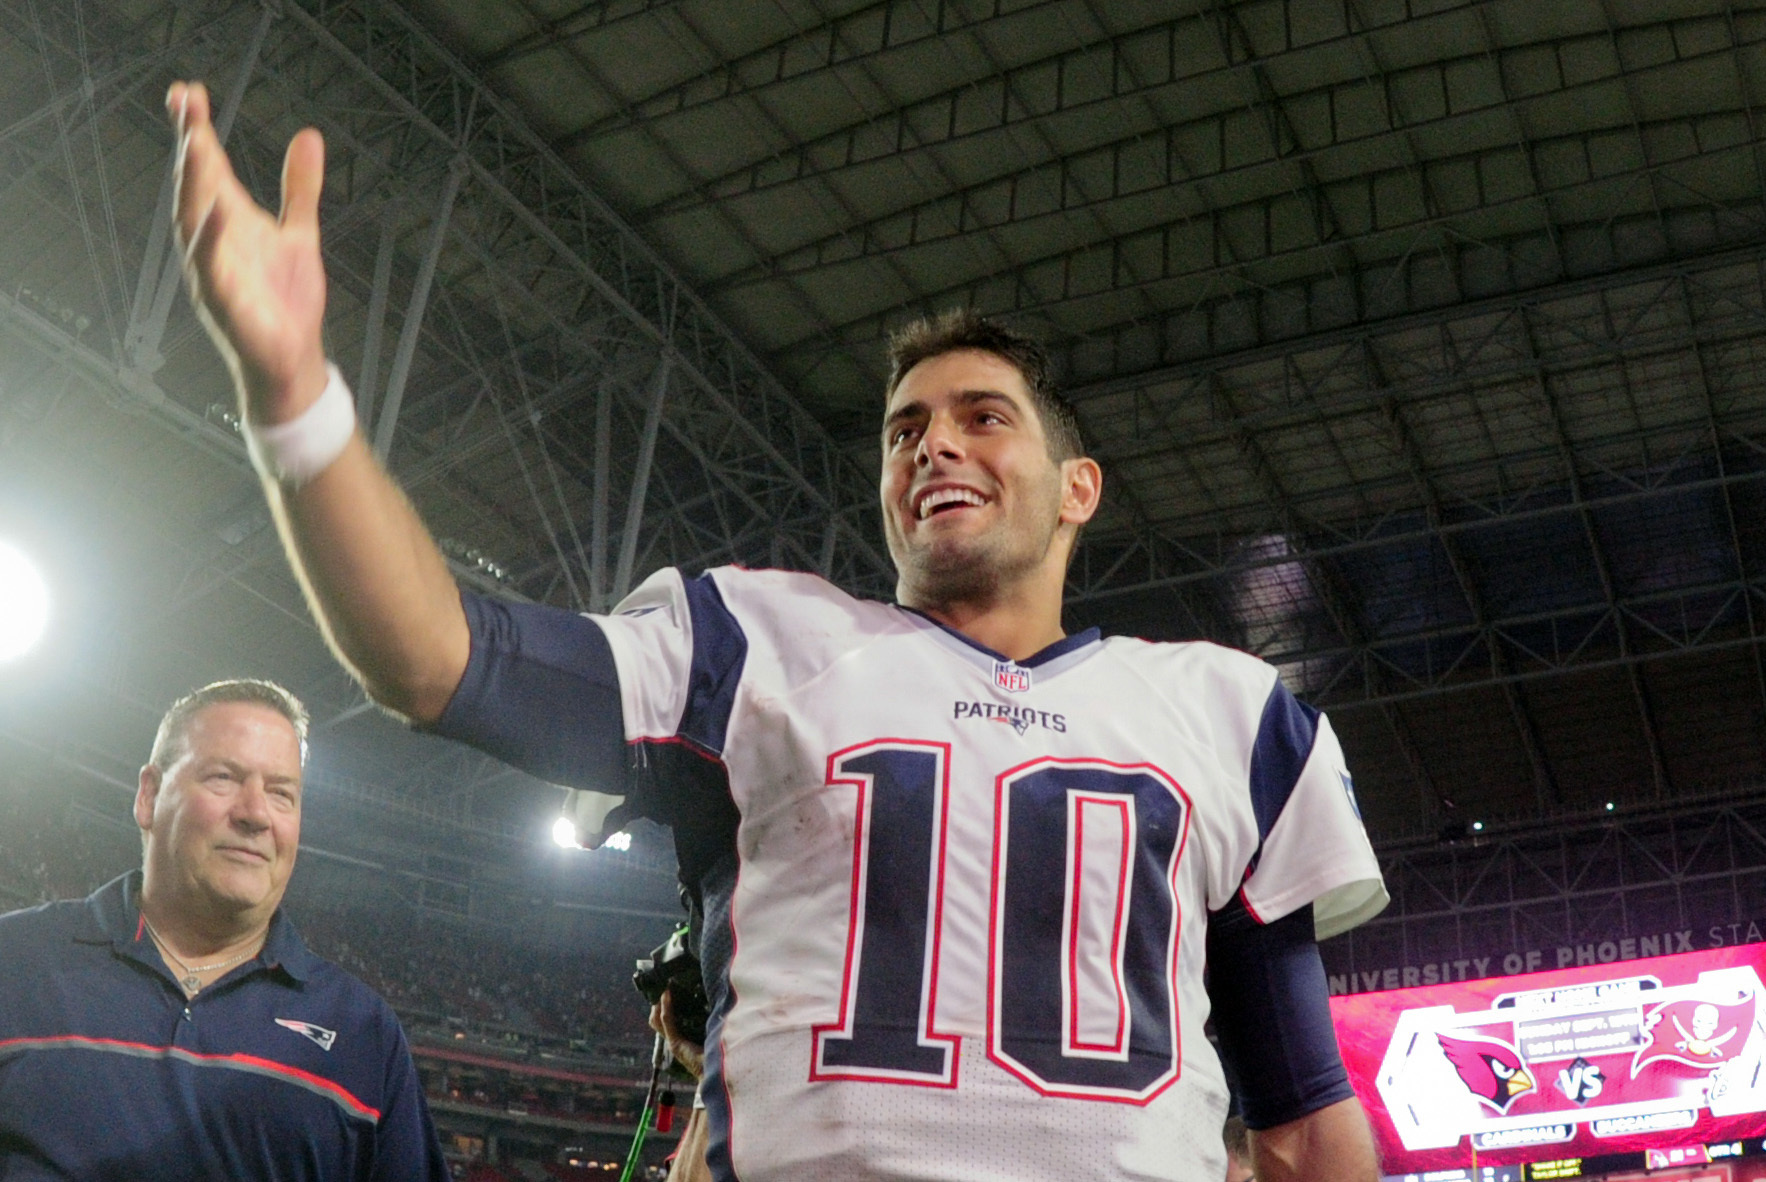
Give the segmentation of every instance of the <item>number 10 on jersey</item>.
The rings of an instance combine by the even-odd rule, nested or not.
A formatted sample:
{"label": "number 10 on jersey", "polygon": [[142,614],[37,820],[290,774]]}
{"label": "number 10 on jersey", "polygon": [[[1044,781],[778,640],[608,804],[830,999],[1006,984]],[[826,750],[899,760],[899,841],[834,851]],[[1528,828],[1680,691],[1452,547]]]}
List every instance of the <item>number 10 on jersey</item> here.
{"label": "number 10 on jersey", "polygon": [[1180,1054],[1175,974],[1181,915],[1174,884],[1190,813],[1188,797],[1171,777],[1149,764],[1118,764],[1096,759],[1037,759],[994,776],[992,850],[953,850],[949,843],[951,752],[948,743],[881,738],[834,754],[828,761],[828,785],[856,790],[852,891],[840,1017],[814,1030],[810,1077],[955,1088],[961,1037],[938,1030],[938,995],[948,960],[945,890],[953,856],[966,868],[990,865],[987,947],[987,1053],[992,1060],[1042,1094],[1145,1104],[1178,1077]]}

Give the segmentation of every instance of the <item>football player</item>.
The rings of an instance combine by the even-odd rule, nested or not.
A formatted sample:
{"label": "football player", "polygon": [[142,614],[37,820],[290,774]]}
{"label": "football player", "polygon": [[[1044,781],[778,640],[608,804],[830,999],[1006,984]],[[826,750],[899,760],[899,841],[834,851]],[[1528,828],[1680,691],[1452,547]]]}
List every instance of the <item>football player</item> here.
{"label": "football player", "polygon": [[354,429],[351,397],[322,352],[324,284],[316,224],[324,145],[310,128],[289,145],[279,219],[256,207],[234,176],[212,128],[206,91],[179,83],[167,98],[181,138],[176,219],[196,304],[237,379],[248,440],[289,553],[329,641],[375,699],[423,726],[497,754],[540,776],[619,801],[604,830],[641,815],[671,825],[698,920],[711,1011],[704,1064],[711,1170],[718,1179],[1220,1179],[1227,1078],[1202,1029],[1211,1011],[1249,1125],[1259,1179],[1368,1182],[1378,1176],[1370,1136],[1335,1049],[1316,941],[1374,914],[1386,899],[1330,723],[1292,698],[1269,665],[1222,647],[1063,634],[1060,606],[1067,562],[1103,484],[1034,342],[962,312],[897,338],[881,436],[883,519],[899,578],[895,604],[858,601],[810,574],[721,568],[696,577],[662,569],[606,617],[463,595],[412,509]]}

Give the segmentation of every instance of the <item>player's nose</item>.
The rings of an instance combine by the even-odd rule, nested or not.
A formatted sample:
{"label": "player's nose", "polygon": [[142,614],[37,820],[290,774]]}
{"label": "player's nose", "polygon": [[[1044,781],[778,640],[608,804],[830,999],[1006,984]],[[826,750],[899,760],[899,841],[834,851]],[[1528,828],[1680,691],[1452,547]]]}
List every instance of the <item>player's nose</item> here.
{"label": "player's nose", "polygon": [[953,460],[960,459],[963,453],[960,431],[953,417],[947,413],[940,412],[933,415],[922,434],[915,456],[917,466],[929,466],[935,459]]}

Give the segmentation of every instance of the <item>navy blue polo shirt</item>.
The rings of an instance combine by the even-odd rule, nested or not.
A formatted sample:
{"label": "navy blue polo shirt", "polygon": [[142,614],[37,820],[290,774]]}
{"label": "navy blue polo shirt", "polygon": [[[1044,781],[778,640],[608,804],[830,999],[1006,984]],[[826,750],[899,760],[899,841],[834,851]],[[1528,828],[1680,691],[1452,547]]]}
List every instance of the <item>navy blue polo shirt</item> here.
{"label": "navy blue polo shirt", "polygon": [[390,1008],[367,986],[307,950],[291,923],[278,911],[261,954],[186,1000],[145,929],[135,902],[142,878],[137,870],[106,885],[85,900],[52,903],[0,916],[0,1178],[373,1180],[444,1180],[448,1176],[402,1030]]}

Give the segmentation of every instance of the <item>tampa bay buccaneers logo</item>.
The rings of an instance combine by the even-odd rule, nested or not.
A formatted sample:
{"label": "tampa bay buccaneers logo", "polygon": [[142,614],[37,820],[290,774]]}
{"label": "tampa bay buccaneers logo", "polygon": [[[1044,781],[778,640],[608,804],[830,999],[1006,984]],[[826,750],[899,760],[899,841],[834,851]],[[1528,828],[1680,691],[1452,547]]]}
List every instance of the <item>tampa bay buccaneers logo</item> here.
{"label": "tampa bay buccaneers logo", "polygon": [[1646,1066],[1659,1060],[1667,1060],[1695,1068],[1717,1068],[1730,1061],[1742,1050],[1755,1021],[1756,999],[1751,993],[1730,1004],[1720,1004],[1697,998],[1682,999],[1657,1005],[1642,1016],[1643,1043],[1634,1056],[1631,1074],[1634,1079]]}
{"label": "tampa bay buccaneers logo", "polygon": [[1481,1037],[1464,1038],[1436,1034],[1444,1053],[1470,1091],[1498,1113],[1505,1113],[1514,1100],[1536,1088],[1536,1082],[1527,1070],[1515,1048],[1499,1040]]}

